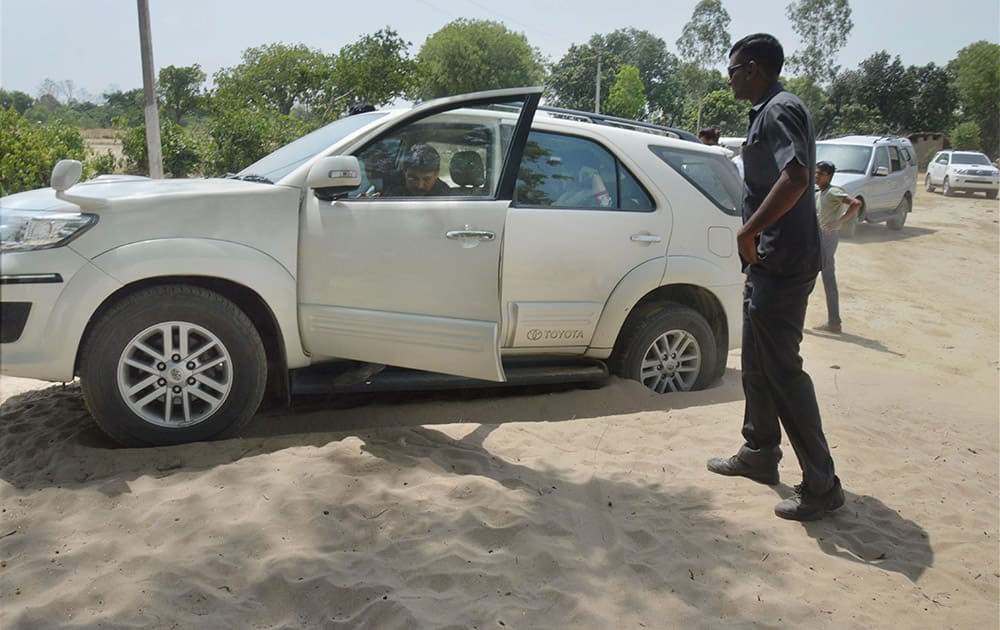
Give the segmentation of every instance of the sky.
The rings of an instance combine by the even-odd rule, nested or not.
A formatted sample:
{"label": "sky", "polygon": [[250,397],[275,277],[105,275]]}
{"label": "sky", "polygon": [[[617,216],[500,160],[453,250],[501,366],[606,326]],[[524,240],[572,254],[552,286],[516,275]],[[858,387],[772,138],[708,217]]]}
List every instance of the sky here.
{"label": "sky", "polygon": [[[239,65],[244,49],[273,43],[300,44],[331,54],[361,37],[389,26],[410,43],[413,56],[428,37],[450,22],[459,18],[497,20],[521,34],[550,61],[558,61],[571,45],[584,43],[594,34],[630,27],[648,31],[665,40],[669,51],[677,55],[676,43],[698,0],[619,0],[615,2],[548,0],[375,0],[370,2],[318,0],[149,0],[155,68],[199,64],[209,77],[219,69]],[[67,81],[97,99],[104,92],[142,87],[137,10],[135,0],[0,0],[0,88],[22,91],[36,97],[43,80]],[[851,5],[854,27],[836,62],[849,70],[881,49],[899,57],[904,65],[947,64],[964,47],[980,39],[1000,44],[1000,0],[966,0],[944,11],[945,3],[914,0],[853,0]],[[754,32],[770,32],[782,42],[788,56],[802,44],[784,14],[789,0],[722,0],[731,18],[729,31],[733,40]]]}

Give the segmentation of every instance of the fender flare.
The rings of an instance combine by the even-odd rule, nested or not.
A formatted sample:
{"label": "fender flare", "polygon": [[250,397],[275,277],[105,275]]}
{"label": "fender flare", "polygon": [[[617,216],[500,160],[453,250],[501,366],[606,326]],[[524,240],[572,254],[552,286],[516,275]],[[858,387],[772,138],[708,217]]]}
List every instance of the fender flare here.
{"label": "fender flare", "polygon": [[[91,263],[124,286],[150,279],[178,276],[193,276],[211,279],[223,279],[242,286],[257,294],[270,310],[274,317],[285,348],[288,369],[309,365],[310,361],[303,349],[298,327],[297,286],[295,275],[275,259],[262,251],[231,241],[195,238],[166,238],[132,243],[109,250],[95,257]],[[104,302],[108,295],[103,295],[100,302]]]}

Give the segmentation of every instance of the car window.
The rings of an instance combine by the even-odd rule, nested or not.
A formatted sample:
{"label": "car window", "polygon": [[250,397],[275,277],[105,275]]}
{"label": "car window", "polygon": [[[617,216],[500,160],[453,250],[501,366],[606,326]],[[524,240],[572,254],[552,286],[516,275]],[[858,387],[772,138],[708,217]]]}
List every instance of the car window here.
{"label": "car window", "polygon": [[740,215],[742,188],[736,166],[728,159],[720,155],[664,146],[650,145],[650,150],[689,182],[725,213],[736,216]]}
{"label": "car window", "polygon": [[514,202],[517,206],[578,209],[650,211],[655,209],[652,199],[635,177],[604,147],[589,139],[555,133],[532,131],[528,137],[519,169]]}
{"label": "car window", "polygon": [[911,165],[915,163],[915,161],[912,153],[908,147],[902,146],[900,150],[906,162]]}
{"label": "car window", "polygon": [[947,165],[949,160],[948,159],[949,156],[946,154],[944,154],[937,158],[936,162],[940,164]]}
{"label": "car window", "polygon": [[466,196],[494,198],[503,159],[508,149],[517,114],[488,108],[463,108],[430,116],[400,127],[368,144],[356,154],[363,168],[362,184],[348,196],[355,198],[380,199],[422,197]]}
{"label": "car window", "polygon": [[890,166],[888,151],[886,147],[878,147],[876,150],[873,167],[876,169],[880,167],[885,167],[888,169]]}
{"label": "car window", "polygon": [[967,164],[990,165],[988,158],[983,154],[953,154],[953,164]]}
{"label": "car window", "polygon": [[816,143],[816,161],[828,161],[834,164],[839,173],[849,173],[866,174],[873,149],[869,146],[861,146],[841,144],[834,144]]}
{"label": "car window", "polygon": [[888,150],[891,168],[891,172],[897,172],[903,170],[903,166],[899,151],[896,146],[889,146]]}

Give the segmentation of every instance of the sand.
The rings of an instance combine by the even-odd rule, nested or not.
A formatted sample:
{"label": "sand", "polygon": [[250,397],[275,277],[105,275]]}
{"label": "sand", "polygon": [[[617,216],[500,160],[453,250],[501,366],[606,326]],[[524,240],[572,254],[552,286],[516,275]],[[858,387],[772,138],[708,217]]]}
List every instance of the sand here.
{"label": "sand", "polygon": [[[817,390],[827,434],[849,500],[828,520],[806,524],[778,520],[771,509],[801,477],[789,447],[781,468],[783,484],[774,488],[707,473],[705,459],[736,451],[742,410],[738,351],[731,353],[723,383],[707,391],[661,397],[617,378],[601,389],[533,388],[502,392],[375,395],[297,400],[294,409],[258,416],[239,440],[140,450],[115,448],[88,418],[78,386],[0,377],[0,628],[205,628],[996,628],[998,624],[998,462],[998,203],[981,198],[947,198],[921,191],[902,233],[864,224],[838,251],[845,334],[839,337],[807,331],[802,350]],[[806,322],[811,327],[826,321],[822,287],[816,287]]]}

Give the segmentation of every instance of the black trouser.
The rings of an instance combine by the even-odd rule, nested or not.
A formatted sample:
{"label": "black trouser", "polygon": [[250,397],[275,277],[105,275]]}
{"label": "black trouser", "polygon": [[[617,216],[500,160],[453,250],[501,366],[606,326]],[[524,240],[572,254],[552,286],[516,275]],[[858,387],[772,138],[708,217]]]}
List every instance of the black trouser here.
{"label": "black trouser", "polygon": [[820,415],[813,385],[809,376],[802,368],[802,359],[799,352],[808,298],[815,284],[816,274],[792,276],[771,276],[750,268],[745,286],[743,313],[742,381],[746,400],[742,434],[746,441],[739,453],[740,459],[751,465],[766,467],[776,464],[780,457],[781,426],[783,426],[800,464],[806,489],[812,493],[823,494],[834,486],[834,464],[822,429]]}

